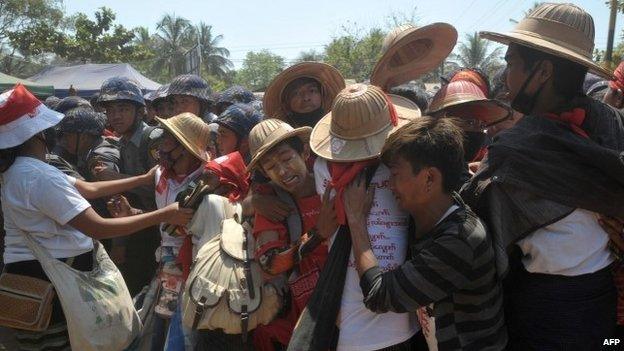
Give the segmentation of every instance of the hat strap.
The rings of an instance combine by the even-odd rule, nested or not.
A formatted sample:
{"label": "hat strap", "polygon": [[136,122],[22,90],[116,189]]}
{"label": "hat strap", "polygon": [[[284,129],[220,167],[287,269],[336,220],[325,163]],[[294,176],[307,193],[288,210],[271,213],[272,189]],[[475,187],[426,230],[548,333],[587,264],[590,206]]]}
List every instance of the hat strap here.
{"label": "hat strap", "polygon": [[395,107],[390,98],[387,94],[383,93],[386,100],[388,106],[388,110],[390,115],[390,120],[392,124],[395,128],[398,124],[398,116]]}

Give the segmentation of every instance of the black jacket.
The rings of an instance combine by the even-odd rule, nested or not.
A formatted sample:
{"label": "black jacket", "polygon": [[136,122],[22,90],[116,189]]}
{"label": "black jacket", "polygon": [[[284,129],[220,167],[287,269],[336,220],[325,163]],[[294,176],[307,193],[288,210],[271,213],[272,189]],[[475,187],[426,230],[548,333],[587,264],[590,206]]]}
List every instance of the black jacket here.
{"label": "black jacket", "polygon": [[624,117],[620,112],[607,105],[592,99],[583,97],[576,100],[570,107],[580,107],[586,110],[586,117],[582,127],[589,134],[589,139],[575,134],[566,124],[538,116],[526,116],[513,127],[495,138],[479,171],[462,189],[461,194],[464,199],[488,225],[493,236],[498,274],[503,276],[508,270],[507,249],[525,236],[568,215],[578,207],[602,214],[624,217],[624,126]]}

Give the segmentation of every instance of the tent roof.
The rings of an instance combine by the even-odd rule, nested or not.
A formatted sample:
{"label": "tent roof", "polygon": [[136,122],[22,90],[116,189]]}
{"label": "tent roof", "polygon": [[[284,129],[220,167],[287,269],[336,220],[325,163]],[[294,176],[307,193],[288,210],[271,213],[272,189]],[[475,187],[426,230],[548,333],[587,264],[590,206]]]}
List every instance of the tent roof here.
{"label": "tent roof", "polygon": [[18,83],[22,84],[30,91],[35,95],[40,98],[44,98],[50,96],[54,94],[54,86],[37,83],[28,80],[22,79],[5,74],[0,72],[0,92],[2,92],[11,89]]}
{"label": "tent roof", "polygon": [[144,76],[129,64],[125,63],[119,63],[117,64],[88,64],[72,66],[50,66],[45,68],[40,72],[28,79],[41,84],[53,84],[56,90],[56,95],[60,97],[67,95],[67,90],[72,86],[77,90],[79,95],[91,95],[100,90],[101,85],[106,79],[117,76],[127,77],[138,82],[143,90],[155,90],[161,85]]}

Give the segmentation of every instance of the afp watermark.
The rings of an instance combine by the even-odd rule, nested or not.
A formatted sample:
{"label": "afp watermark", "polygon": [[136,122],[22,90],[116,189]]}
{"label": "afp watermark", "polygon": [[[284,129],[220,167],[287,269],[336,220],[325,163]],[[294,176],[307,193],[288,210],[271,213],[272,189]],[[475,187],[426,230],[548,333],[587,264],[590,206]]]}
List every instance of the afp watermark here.
{"label": "afp watermark", "polygon": [[603,346],[615,346],[619,345],[620,341],[620,339],[615,338],[611,338],[609,339],[604,339],[603,344]]}

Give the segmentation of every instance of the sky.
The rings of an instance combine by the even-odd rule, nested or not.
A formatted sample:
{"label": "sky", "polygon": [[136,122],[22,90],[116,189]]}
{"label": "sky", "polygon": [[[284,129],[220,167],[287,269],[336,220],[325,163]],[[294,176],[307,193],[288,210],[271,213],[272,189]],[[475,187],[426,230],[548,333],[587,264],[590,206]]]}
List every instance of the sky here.
{"label": "sky", "polygon": [[[231,51],[230,59],[237,69],[241,66],[247,52],[265,49],[282,56],[290,63],[303,51],[315,50],[319,51],[335,37],[344,33],[343,27],[366,29],[376,27],[387,29],[392,26],[392,18],[405,19],[415,18],[418,25],[424,25],[436,22],[446,22],[455,26],[459,33],[459,42],[468,33],[482,30],[506,32],[515,26],[509,19],[521,20],[524,12],[534,4],[535,0],[464,0],[460,1],[444,0],[423,1],[391,0],[316,0],[312,1],[284,0],[265,0],[261,1],[243,0],[233,1],[193,0],[63,0],[64,5],[68,14],[82,12],[91,15],[102,5],[111,8],[117,15],[117,22],[127,27],[147,26],[153,34],[159,19],[166,13],[174,13],[195,23],[202,21],[213,26],[213,34],[223,34],[222,45]],[[604,0],[567,0],[582,7],[593,16],[596,30],[595,41],[597,48],[605,49],[608,34],[609,10]],[[619,43],[624,21],[624,14],[617,14],[615,43]]]}

